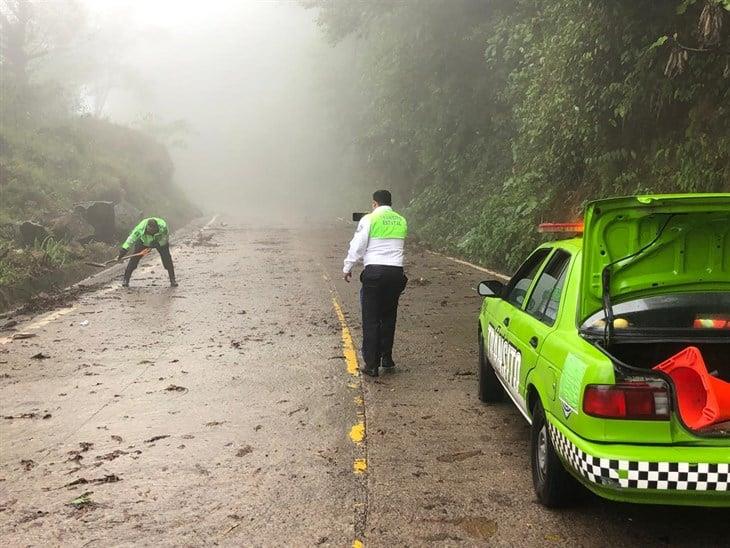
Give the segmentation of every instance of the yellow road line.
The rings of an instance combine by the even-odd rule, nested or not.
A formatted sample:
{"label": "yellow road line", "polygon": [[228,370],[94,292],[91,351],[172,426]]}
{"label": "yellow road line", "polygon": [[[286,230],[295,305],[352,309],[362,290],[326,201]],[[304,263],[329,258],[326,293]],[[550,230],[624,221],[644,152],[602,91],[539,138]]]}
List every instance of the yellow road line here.
{"label": "yellow road line", "polygon": [[365,425],[363,421],[359,421],[358,423],[352,426],[349,434],[350,440],[357,444],[362,443],[365,438]]}
{"label": "yellow road line", "polygon": [[[338,301],[336,289],[332,286],[331,290],[333,306],[341,326],[343,352],[347,371],[351,378],[348,387],[358,391],[358,395],[353,398],[357,411],[358,422],[352,426],[349,432],[349,438],[356,447],[358,456],[353,461],[353,473],[361,478],[360,483],[364,499],[361,507],[356,504],[356,508],[360,507],[366,510],[359,510],[355,522],[355,539],[352,544],[352,548],[365,548],[362,541],[367,513],[367,481],[364,477],[368,470],[366,436],[366,417],[364,397],[362,390],[362,383],[359,372],[357,352],[354,345],[351,333],[341,306]],[[326,281],[330,280],[325,271],[322,276]]]}
{"label": "yellow road line", "polygon": [[354,346],[351,334],[341,307],[334,296],[332,300],[334,308],[341,325],[342,335],[343,351],[347,368],[349,374],[356,377],[359,376],[357,353]]}
{"label": "yellow road line", "polygon": [[366,459],[362,458],[359,458],[354,460],[353,465],[353,469],[354,473],[359,474],[366,472],[367,468],[367,463]]}

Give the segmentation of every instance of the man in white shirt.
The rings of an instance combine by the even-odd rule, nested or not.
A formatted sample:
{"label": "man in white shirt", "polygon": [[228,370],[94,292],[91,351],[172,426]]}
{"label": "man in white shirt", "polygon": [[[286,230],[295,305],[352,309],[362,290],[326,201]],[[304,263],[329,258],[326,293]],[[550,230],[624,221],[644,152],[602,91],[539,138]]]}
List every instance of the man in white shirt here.
{"label": "man in white shirt", "polygon": [[348,255],[344,261],[343,274],[345,281],[350,282],[354,265],[361,260],[365,267],[360,276],[362,284],[361,294],[363,337],[362,351],[364,362],[363,373],[373,377],[378,376],[379,366],[390,369],[395,366],[392,355],[399,297],[406,287],[407,279],[403,270],[404,245],[407,234],[407,223],[404,217],[393,211],[391,193],[386,190],[378,190],[373,195],[372,212],[361,219],[349,247]]}

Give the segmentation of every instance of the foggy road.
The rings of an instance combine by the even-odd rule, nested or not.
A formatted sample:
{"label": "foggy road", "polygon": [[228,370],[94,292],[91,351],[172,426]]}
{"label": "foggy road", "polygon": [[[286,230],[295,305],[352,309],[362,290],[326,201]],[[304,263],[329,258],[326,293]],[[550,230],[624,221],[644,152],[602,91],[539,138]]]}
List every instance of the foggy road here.
{"label": "foggy road", "polygon": [[339,273],[353,227],[347,224],[267,226],[214,222],[209,228],[210,240],[180,237],[173,248],[180,288],[170,289],[156,254],[144,259],[126,291],[116,279],[80,296],[71,306],[28,319],[15,329],[35,335],[18,341],[0,333],[0,385],[2,454],[0,470],[0,535],[6,545],[141,545],[350,546],[360,540],[365,546],[590,545],[712,545],[727,541],[723,510],[634,506],[611,503],[587,494],[578,508],[548,512],[534,498],[529,471],[528,426],[512,404],[482,405],[476,398],[476,315],[481,301],[473,289],[485,274],[413,246],[407,249],[408,288],[402,298],[395,352],[396,372],[362,380],[353,369],[359,333],[358,283],[346,284]]}

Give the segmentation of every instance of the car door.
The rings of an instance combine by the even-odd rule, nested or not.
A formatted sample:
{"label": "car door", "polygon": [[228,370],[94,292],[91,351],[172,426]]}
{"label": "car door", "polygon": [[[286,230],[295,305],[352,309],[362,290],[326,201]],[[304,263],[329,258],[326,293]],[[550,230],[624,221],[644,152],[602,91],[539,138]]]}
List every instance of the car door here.
{"label": "car door", "polygon": [[500,301],[495,307],[488,326],[487,339],[487,354],[490,362],[508,393],[515,403],[524,412],[526,408],[524,400],[519,389],[521,374],[522,352],[518,344],[519,340],[511,332],[512,322],[518,314],[522,314],[521,310],[527,299],[529,290],[551,251],[551,247],[541,247],[534,252],[523,264],[505,287]]}
{"label": "car door", "polygon": [[527,300],[521,310],[515,312],[511,318],[509,331],[511,343],[521,352],[521,364],[518,391],[522,396],[525,392],[526,380],[529,371],[536,367],[543,343],[549,334],[554,328],[563,289],[567,276],[571,255],[563,249],[556,249],[550,256],[531,287]]}

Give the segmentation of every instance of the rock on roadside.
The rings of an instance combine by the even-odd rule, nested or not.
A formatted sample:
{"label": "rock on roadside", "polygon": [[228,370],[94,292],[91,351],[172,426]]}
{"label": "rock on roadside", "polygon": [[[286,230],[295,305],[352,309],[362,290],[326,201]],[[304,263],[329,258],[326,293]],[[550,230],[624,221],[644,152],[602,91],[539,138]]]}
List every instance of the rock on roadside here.
{"label": "rock on roadside", "polygon": [[69,213],[56,218],[53,222],[51,228],[53,233],[57,238],[71,240],[81,243],[88,243],[95,235],[95,228],[80,215],[77,213]]}
{"label": "rock on roadside", "polygon": [[21,245],[26,247],[33,246],[36,241],[41,242],[49,236],[48,230],[43,226],[37,223],[30,221],[25,221],[19,225],[19,236]]}

